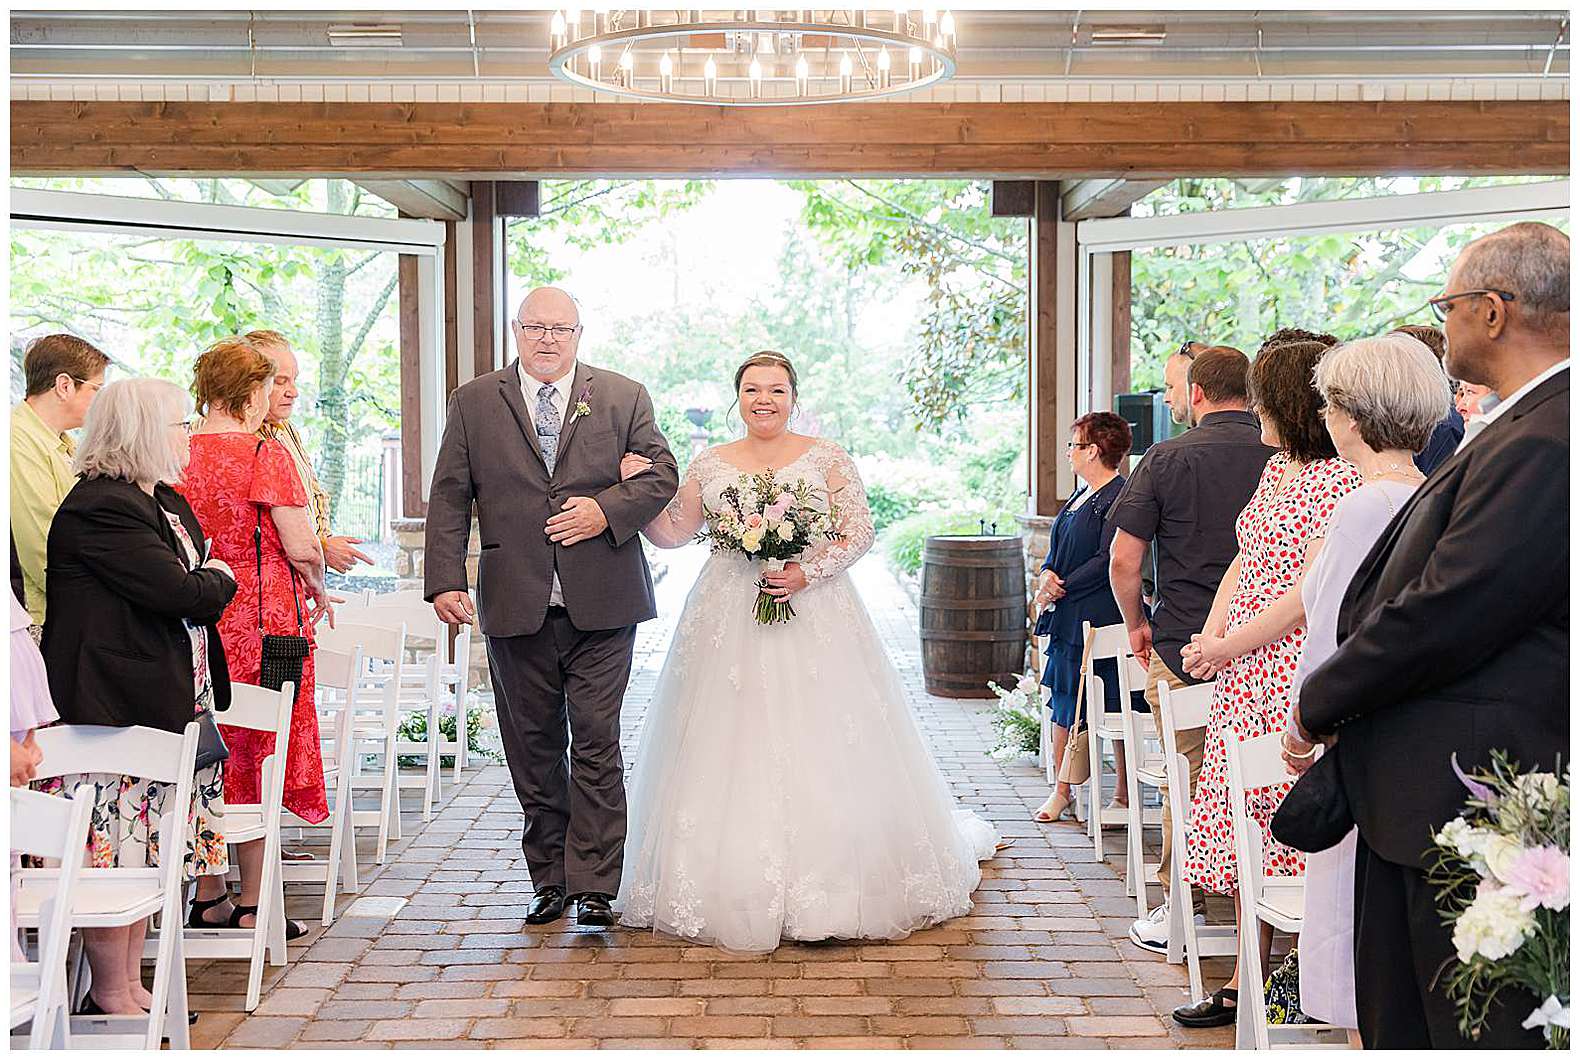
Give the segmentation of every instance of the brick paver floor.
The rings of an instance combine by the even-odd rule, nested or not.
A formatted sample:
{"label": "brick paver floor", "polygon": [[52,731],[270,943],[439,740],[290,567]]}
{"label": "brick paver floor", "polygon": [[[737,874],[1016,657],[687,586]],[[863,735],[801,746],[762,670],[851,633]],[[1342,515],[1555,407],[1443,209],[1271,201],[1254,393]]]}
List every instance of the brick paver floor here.
{"label": "brick paver floor", "polygon": [[[904,678],[911,704],[957,797],[996,824],[1012,845],[987,865],[973,913],[897,943],[786,945],[771,955],[739,956],[645,932],[580,930],[570,918],[542,928],[523,923],[531,888],[519,847],[520,811],[504,766],[474,769],[446,794],[429,825],[415,824],[359,895],[345,898],[335,924],[293,946],[287,967],[267,970],[264,1000],[253,1015],[241,1013],[246,964],[240,961],[191,963],[195,1047],[506,1048],[605,1047],[1128,1048],[1232,1045],[1232,1029],[1190,1033],[1172,1024],[1167,1012],[1185,999],[1186,973],[1124,940],[1135,902],[1126,897],[1118,832],[1100,863],[1083,831],[1071,823],[1042,826],[1029,819],[1047,789],[1035,767],[991,759],[990,701],[939,699],[923,693],[913,607],[879,560],[871,557],[854,569],[858,583]],[[699,557],[671,554],[676,562],[660,589],[665,616],[642,629],[625,721],[628,763],[679,604]],[[309,889],[287,899],[294,915],[307,919],[316,905]],[[1215,960],[1208,982],[1220,982],[1228,967]]]}

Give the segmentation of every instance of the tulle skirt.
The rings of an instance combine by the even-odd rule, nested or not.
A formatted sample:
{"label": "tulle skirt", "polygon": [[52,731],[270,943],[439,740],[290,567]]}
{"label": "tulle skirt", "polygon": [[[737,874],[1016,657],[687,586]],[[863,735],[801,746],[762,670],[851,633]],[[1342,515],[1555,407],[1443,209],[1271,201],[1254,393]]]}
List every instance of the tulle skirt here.
{"label": "tulle skirt", "polygon": [[957,806],[910,713],[903,687],[849,577],[842,573],[793,597],[797,615],[784,625],[760,626],[754,619],[756,567],[740,557],[717,555],[709,559],[690,594],[647,716],[633,767],[625,863],[617,906],[622,922],[749,953],[771,950],[783,939],[899,939],[914,930],[969,912],[981,876],[978,861],[991,858],[999,839],[992,825]]}

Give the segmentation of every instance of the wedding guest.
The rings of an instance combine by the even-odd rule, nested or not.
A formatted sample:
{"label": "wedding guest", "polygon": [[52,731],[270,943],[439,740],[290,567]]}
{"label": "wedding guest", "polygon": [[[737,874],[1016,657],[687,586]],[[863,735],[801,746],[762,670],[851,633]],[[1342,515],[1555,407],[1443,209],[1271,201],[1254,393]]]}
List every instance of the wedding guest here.
{"label": "wedding guest", "polygon": [[[1269,459],[1256,491],[1235,524],[1239,551],[1222,580],[1205,627],[1182,651],[1180,660],[1193,678],[1217,677],[1209,718],[1202,771],[1192,796],[1183,877],[1194,887],[1224,895],[1237,894],[1236,854],[1233,846],[1226,741],[1232,734],[1242,740],[1284,729],[1290,708],[1290,683],[1305,637],[1300,585],[1325,533],[1335,505],[1363,481],[1354,467],[1338,457],[1323,423],[1319,398],[1312,384],[1313,371],[1326,346],[1320,341],[1295,340],[1264,347],[1250,370],[1250,397],[1262,424],[1264,442],[1280,450]],[[1252,868],[1273,876],[1298,876],[1305,870],[1301,854],[1274,841],[1268,823],[1289,787],[1284,785],[1252,793],[1246,800],[1250,818],[1263,834],[1263,866]],[[1210,996],[1174,1010],[1174,1020],[1188,1027],[1222,1026],[1234,1021],[1240,971],[1238,962],[1228,983]],[[1271,931],[1263,931],[1259,941],[1265,956],[1271,943]]]}
{"label": "wedding guest", "polygon": [[[1434,431],[1448,387],[1447,375],[1429,347],[1400,330],[1381,337],[1352,341],[1329,350],[1317,365],[1315,383],[1324,405],[1324,421],[1339,456],[1358,469],[1365,483],[1344,497],[1335,508],[1324,543],[1301,586],[1307,635],[1291,687],[1296,698],[1306,677],[1336,650],[1338,611],[1351,580],[1384,528],[1425,478],[1411,460]],[[1299,956],[1300,1009],[1309,1017],[1350,1030],[1357,1046],[1353,952],[1355,833],[1334,848],[1307,856],[1304,917]],[[1303,773],[1318,752],[1313,745],[1288,730],[1284,737],[1286,761],[1294,773]]]}
{"label": "wedding guest", "polygon": [[[216,343],[197,358],[192,389],[204,415],[181,488],[212,538],[212,553],[234,568],[239,589],[219,624],[234,681],[260,683],[263,634],[311,636],[315,622],[332,611],[324,585],[324,558],[309,514],[307,493],[286,449],[277,441],[256,436],[266,416],[275,365],[250,342],[233,337]],[[313,655],[307,654],[293,709],[284,783],[284,808],[311,824],[323,821],[328,814],[314,693]],[[256,910],[262,869],[263,840],[237,845],[242,893],[232,909],[222,881],[201,881],[192,914],[194,923],[250,927]],[[220,726],[230,752],[225,776],[227,800],[238,803],[258,803],[261,761],[272,752],[273,734]],[[290,920],[286,937],[295,938],[305,933],[305,926]]]}
{"label": "wedding guest", "polygon": [[275,330],[254,330],[243,337],[271,360],[275,368],[270,395],[270,405],[260,435],[280,442],[290,455],[308,497],[308,510],[328,567],[342,574],[352,569],[358,561],[372,565],[373,559],[355,547],[363,539],[331,533],[331,499],[319,482],[299,431],[290,421],[299,393],[296,382],[300,371],[298,359],[284,335]]}
{"label": "wedding guest", "polygon": [[[48,539],[48,614],[42,646],[50,690],[61,719],[68,724],[122,727],[140,725],[180,733],[201,711],[228,707],[230,687],[225,652],[213,626],[237,589],[228,565],[204,555],[204,531],[187,502],[171,487],[188,461],[187,401],[179,386],[157,379],[129,379],[106,385],[91,410],[72,470],[81,476],[56,513]],[[70,792],[89,784],[94,800],[87,851],[92,868],[158,866],[158,828],[169,786],[121,774],[89,773],[59,777],[43,785],[45,790]],[[92,976],[87,1012],[139,1015],[152,1003],[140,975],[146,920],[132,927],[83,929]],[[184,860],[188,877],[221,882],[229,866],[223,830],[222,764],[199,770],[186,832]]]}
{"label": "wedding guest", "polygon": [[[1100,411],[1082,416],[1073,423],[1065,454],[1081,485],[1055,518],[1050,534],[1050,546],[1034,595],[1034,606],[1041,611],[1035,634],[1048,637],[1047,660],[1042,682],[1051,692],[1053,759],[1061,762],[1075,719],[1083,653],[1083,622],[1096,628],[1117,623],[1120,618],[1107,584],[1108,550],[1114,531],[1106,516],[1126,481],[1116,470],[1131,448],[1132,433],[1127,421],[1112,412]],[[1103,659],[1092,663],[1092,673],[1103,681],[1105,711],[1120,710],[1118,669],[1114,659]],[[1057,821],[1072,805],[1070,785],[1061,781],[1034,817],[1041,822]],[[1128,806],[1126,764],[1122,746],[1115,745],[1117,781],[1114,806]]]}
{"label": "wedding guest", "polygon": [[1455,408],[1467,425],[1485,418],[1497,404],[1497,399],[1489,387],[1460,380],[1455,387],[1454,396]]}
{"label": "wedding guest", "polygon": [[48,533],[54,513],[77,481],[69,468],[76,447],[66,432],[80,428],[96,395],[103,386],[109,358],[86,340],[67,334],[49,334],[31,341],[24,355],[25,399],[12,410],[10,442],[10,519],[12,542],[23,579],[22,599],[32,618],[33,634],[36,640],[46,617],[45,564]]}
{"label": "wedding guest", "polygon": [[[1358,570],[1337,612],[1336,651],[1304,679],[1295,722],[1310,734],[1340,736],[1335,748],[1345,797],[1357,825],[1355,899],[1355,987],[1360,1034],[1366,1049],[1465,1048],[1455,1009],[1437,973],[1456,956],[1426,873],[1429,837],[1464,810],[1467,792],[1453,772],[1486,770],[1499,749],[1526,770],[1553,768],[1556,754],[1570,746],[1569,657],[1569,381],[1570,239],[1554,227],[1528,222],[1508,226],[1465,247],[1433,305],[1445,323],[1448,375],[1490,388],[1504,399],[1481,423],[1472,423],[1455,459],[1412,496]],[[1539,1000],[1507,992],[1493,1006],[1475,1044],[1480,1048],[1543,1047],[1540,1029],[1520,1026]]]}
{"label": "wedding guest", "polygon": [[51,698],[43,659],[29,631],[31,617],[13,592],[11,599],[10,694],[11,786],[24,786],[34,779],[41,755],[34,737],[34,730],[58,720],[58,714]]}
{"label": "wedding guest", "polygon": [[1208,348],[1207,344],[1195,341],[1186,341],[1164,363],[1164,398],[1174,424],[1188,424],[1190,411],[1188,373],[1191,363],[1198,354]]}
{"label": "wedding guest", "polygon": [[[1424,447],[1413,456],[1413,462],[1423,475],[1429,475],[1455,451],[1464,435],[1465,421],[1451,398],[1445,414],[1434,428]],[[1392,334],[1401,334],[1414,338],[1423,343],[1441,364],[1446,353],[1446,340],[1441,330],[1430,325],[1403,325],[1393,330]]]}
{"label": "wedding guest", "polygon": [[[1162,722],[1157,687],[1159,680],[1176,689],[1198,682],[1186,675],[1180,652],[1206,624],[1218,586],[1236,553],[1235,522],[1251,497],[1274,450],[1263,443],[1258,418],[1247,409],[1250,362],[1238,349],[1220,346],[1203,349],[1189,364],[1186,385],[1188,432],[1153,445],[1141,459],[1110,513],[1116,528],[1110,552],[1109,581],[1138,659],[1147,667],[1145,697],[1161,730]],[[1157,876],[1166,900],[1147,917],[1132,924],[1128,935],[1135,945],[1156,953],[1167,950],[1173,850],[1171,816],[1165,788],[1162,824],[1162,850]],[[1206,729],[1178,730],[1178,749],[1187,759],[1191,789],[1200,773]],[[1156,591],[1150,612],[1143,602],[1143,562],[1149,544],[1156,550]],[[1193,891],[1193,914],[1205,917],[1205,897]]]}

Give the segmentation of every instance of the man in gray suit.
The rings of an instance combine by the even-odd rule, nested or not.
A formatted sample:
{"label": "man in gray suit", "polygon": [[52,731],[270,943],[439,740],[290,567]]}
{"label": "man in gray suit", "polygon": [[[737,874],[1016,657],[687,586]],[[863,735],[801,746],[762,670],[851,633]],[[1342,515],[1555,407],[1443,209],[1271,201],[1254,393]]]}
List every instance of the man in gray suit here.
{"label": "man in gray suit", "polygon": [[[676,494],[679,474],[644,387],[623,376],[577,363],[580,315],[568,293],[549,287],[529,293],[512,323],[520,360],[459,387],[452,395],[430,492],[426,529],[425,595],[446,622],[470,623],[476,613],[468,593],[465,556],[474,501],[481,534],[479,600],[504,748],[525,817],[522,844],[535,890],[527,921],[546,924],[561,917],[568,898],[576,900],[579,924],[612,926],[611,902],[620,885],[627,810],[620,750],[620,711],[631,669],[636,625],[656,615],[651,578],[637,534]],[[629,450],[654,462],[649,472],[622,483],[619,464]]]}

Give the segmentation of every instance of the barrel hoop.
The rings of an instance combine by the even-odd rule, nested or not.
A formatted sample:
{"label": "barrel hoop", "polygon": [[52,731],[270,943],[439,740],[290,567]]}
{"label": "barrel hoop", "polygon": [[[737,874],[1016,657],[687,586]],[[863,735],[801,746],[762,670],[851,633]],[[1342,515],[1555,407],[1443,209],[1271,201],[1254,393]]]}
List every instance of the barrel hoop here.
{"label": "barrel hoop", "polygon": [[1024,641],[1028,635],[1025,629],[1013,630],[978,631],[936,631],[923,629],[920,633],[920,637],[923,642],[932,641],[957,642],[996,641],[1006,642]]}
{"label": "barrel hoop", "polygon": [[1014,557],[1004,556],[983,556],[940,555],[924,551],[924,564],[943,568],[972,569],[986,568],[1018,571],[1023,568],[1018,553]]}
{"label": "barrel hoop", "polygon": [[998,608],[1014,607],[1023,611],[1027,601],[1024,592],[1010,596],[988,597],[973,597],[951,596],[925,593],[920,596],[920,607],[937,607],[951,610],[976,611]]}

